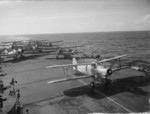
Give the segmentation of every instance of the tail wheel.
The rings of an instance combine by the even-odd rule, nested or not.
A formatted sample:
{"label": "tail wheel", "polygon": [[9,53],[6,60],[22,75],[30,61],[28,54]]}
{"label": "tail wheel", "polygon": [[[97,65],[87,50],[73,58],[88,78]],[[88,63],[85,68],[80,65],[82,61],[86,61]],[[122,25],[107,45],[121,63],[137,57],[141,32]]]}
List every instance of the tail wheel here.
{"label": "tail wheel", "polygon": [[95,87],[95,83],[93,82],[91,82],[90,85],[93,89]]}

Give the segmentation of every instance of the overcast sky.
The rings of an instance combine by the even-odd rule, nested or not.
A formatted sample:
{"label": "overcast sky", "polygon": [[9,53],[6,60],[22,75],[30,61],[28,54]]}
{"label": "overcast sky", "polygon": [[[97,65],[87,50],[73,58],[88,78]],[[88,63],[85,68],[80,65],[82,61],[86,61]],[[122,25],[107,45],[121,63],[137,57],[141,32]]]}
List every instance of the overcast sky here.
{"label": "overcast sky", "polygon": [[24,1],[18,0],[13,2],[7,1],[0,1],[0,35],[21,34],[30,34],[53,33],[62,33],[85,32],[93,32],[114,31],[128,31],[133,30],[131,31],[142,30],[150,30],[150,0],[61,0],[39,1]]}

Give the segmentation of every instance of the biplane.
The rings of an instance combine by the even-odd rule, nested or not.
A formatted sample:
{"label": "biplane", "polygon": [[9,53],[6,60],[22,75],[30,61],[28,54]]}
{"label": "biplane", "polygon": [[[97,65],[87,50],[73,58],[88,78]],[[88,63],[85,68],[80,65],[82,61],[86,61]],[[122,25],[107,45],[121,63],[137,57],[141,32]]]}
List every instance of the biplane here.
{"label": "biplane", "polygon": [[13,48],[12,47],[12,44],[8,43],[10,44],[0,44],[0,50],[9,49]]}
{"label": "biplane", "polygon": [[12,48],[15,49],[21,49],[25,52],[30,51],[27,53],[31,52],[29,53],[40,52],[43,50],[39,49],[38,44],[35,43],[30,41],[31,40],[23,40],[25,41],[21,41],[13,44]]}
{"label": "biplane", "polygon": [[20,59],[22,57],[23,51],[22,49],[15,49],[7,50],[7,49],[1,52],[1,56],[7,56],[8,58],[13,57],[15,59]]}
{"label": "biplane", "polygon": [[63,56],[65,58],[72,58],[72,55],[79,54],[79,53],[83,53],[83,51],[78,51],[77,48],[82,47],[83,47],[83,45],[79,45],[77,46],[73,46],[63,47],[59,47],[58,51],[57,52],[56,59],[60,58],[59,57],[59,56]]}
{"label": "biplane", "polygon": [[36,48],[36,46],[29,46],[29,41],[11,41],[9,42],[2,42],[1,46],[0,44],[1,48],[0,53],[1,62],[5,61],[4,60],[3,56],[4,57],[18,59],[22,58],[22,56],[24,52],[24,51],[29,50],[35,50]]}
{"label": "biplane", "polygon": [[30,43],[34,44],[32,43],[34,43],[35,45],[36,43],[39,48],[42,47],[49,47],[60,46],[61,44],[60,43],[64,42],[61,40],[57,41],[45,40],[30,40]]}
{"label": "biplane", "polygon": [[[3,56],[4,57],[18,59],[22,58],[23,56],[21,55],[25,54],[23,55],[30,54],[34,54],[47,53],[52,51],[50,50],[55,50],[56,52],[59,48],[60,47],[55,48],[57,47],[54,48],[53,45],[54,47],[53,43],[58,43],[63,41],[50,41],[50,42],[48,41],[49,42],[47,43],[51,43],[51,47],[42,46],[45,45],[41,43],[45,42],[43,43],[46,43],[47,42],[46,40],[40,40],[42,41],[38,40],[39,41],[35,40],[20,40],[18,41],[12,41],[6,42],[2,42],[0,46],[0,58],[2,63],[4,60]],[[50,49],[51,48],[53,47],[54,49]],[[46,49],[48,47],[49,49]]]}
{"label": "biplane", "polygon": [[20,40],[17,40],[19,41],[14,41],[2,42],[1,45],[5,46],[10,45],[12,49],[13,47],[14,46],[24,41]]}
{"label": "biplane", "polygon": [[29,47],[35,49],[35,47],[37,48],[44,47],[48,47],[57,46],[59,45],[55,45],[53,44],[58,44],[63,41],[58,41],[44,40],[34,40],[30,39],[32,40],[25,40],[14,42],[14,45],[12,46],[17,47]]}
{"label": "biplane", "polygon": [[24,41],[10,41],[8,42],[2,42],[0,45],[1,52],[3,50],[8,50],[9,52],[9,50],[22,48],[22,46],[26,45],[22,42]]}
{"label": "biplane", "polygon": [[[101,61],[97,61],[90,63],[79,63],[79,65],[74,57],[71,64],[60,65],[56,65],[45,67],[48,68],[63,68],[64,72],[64,73],[66,76],[66,78],[55,80],[50,81],[48,82],[49,84],[62,82],[75,80],[88,78],[92,78],[93,80],[90,84],[90,85],[92,88],[96,85],[95,84],[96,81],[102,83],[100,84],[105,84],[103,85],[107,86],[109,81],[108,82],[108,77],[110,77],[111,76],[113,72],[127,68],[129,68],[129,66],[122,66],[121,63],[121,58],[129,56],[129,55],[126,54],[126,55],[117,56],[112,58],[100,60]],[[85,75],[82,76],[76,76],[68,72],[68,68],[71,67],[75,70],[76,73],[81,73]],[[114,64],[112,64],[108,66],[104,66],[103,63],[106,62],[110,62],[112,61],[116,61],[114,62],[118,61],[118,67],[113,68]],[[137,67],[134,67],[130,69],[136,70],[140,70],[141,69]]]}

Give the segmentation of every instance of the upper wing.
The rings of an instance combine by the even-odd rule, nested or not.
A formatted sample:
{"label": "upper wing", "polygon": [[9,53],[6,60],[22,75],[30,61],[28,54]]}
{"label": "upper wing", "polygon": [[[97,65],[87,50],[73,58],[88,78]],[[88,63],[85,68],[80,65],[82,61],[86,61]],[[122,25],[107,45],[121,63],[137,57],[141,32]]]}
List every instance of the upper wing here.
{"label": "upper wing", "polygon": [[73,77],[71,78],[66,78],[55,80],[53,80],[46,83],[50,83],[49,84],[62,82],[76,80],[81,79],[90,78],[94,76],[90,76],[84,75],[86,76],[81,76],[77,77],[71,74]]}
{"label": "upper wing", "polygon": [[[79,64],[75,64],[77,65],[71,64],[60,65],[56,65],[45,67],[48,68],[52,68],[65,67],[73,67],[83,65],[89,65],[94,63],[81,63]],[[115,57],[109,59],[105,59],[100,61],[97,62],[100,63],[101,63],[114,60],[124,57],[128,56],[130,55],[126,54],[124,55],[123,55]]]}
{"label": "upper wing", "polygon": [[112,58],[106,59],[99,61],[97,62],[99,63],[106,62],[118,59],[128,56],[130,55],[128,54],[124,54],[126,55],[117,56]]}
{"label": "upper wing", "polygon": [[73,46],[63,47],[63,46],[60,48],[75,48],[80,47],[84,47],[84,45],[79,45],[77,46]]}
{"label": "upper wing", "polygon": [[51,43],[63,42],[63,40],[58,40],[60,41],[51,41]]}

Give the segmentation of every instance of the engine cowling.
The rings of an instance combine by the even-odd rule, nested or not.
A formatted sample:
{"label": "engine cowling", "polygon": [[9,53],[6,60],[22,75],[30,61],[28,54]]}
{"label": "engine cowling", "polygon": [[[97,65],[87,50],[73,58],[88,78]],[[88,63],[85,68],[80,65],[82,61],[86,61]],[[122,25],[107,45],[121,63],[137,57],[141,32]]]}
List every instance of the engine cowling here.
{"label": "engine cowling", "polygon": [[102,75],[103,76],[110,76],[112,74],[112,70],[109,68],[104,67],[102,66],[98,66],[97,69],[98,73]]}

